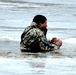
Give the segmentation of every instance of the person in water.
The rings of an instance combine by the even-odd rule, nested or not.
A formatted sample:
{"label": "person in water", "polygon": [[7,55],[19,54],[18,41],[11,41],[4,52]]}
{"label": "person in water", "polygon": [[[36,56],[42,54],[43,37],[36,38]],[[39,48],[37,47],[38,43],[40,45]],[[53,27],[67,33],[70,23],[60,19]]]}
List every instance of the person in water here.
{"label": "person in water", "polygon": [[52,51],[60,48],[62,44],[62,41],[60,39],[56,38],[52,38],[51,40],[47,40],[46,36],[47,32],[47,18],[45,16],[41,15],[36,15],[33,19],[31,25],[27,27],[26,27],[21,36],[20,47],[22,52],[23,51],[29,51],[33,52],[46,51]]}

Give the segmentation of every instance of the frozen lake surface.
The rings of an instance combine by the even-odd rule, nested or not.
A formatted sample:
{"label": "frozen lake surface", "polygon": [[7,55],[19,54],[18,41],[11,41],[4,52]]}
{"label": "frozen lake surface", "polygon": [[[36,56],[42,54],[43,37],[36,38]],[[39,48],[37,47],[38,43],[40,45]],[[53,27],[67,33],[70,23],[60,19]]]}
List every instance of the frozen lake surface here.
{"label": "frozen lake surface", "polygon": [[[76,0],[0,0],[0,61],[0,75],[76,75]],[[48,20],[48,29],[47,38],[50,39],[53,37],[60,37],[58,38],[62,39],[63,43],[62,47],[58,50],[54,52],[40,53],[22,53],[20,50],[20,37],[25,27],[26,27],[31,24],[33,17],[38,14],[41,14],[46,16]]]}

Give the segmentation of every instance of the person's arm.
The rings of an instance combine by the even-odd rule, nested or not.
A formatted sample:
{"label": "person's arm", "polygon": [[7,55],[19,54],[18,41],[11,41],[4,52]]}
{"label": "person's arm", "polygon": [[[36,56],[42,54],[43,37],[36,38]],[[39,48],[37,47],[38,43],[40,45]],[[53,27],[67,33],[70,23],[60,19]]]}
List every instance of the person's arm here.
{"label": "person's arm", "polygon": [[52,51],[59,48],[58,47],[57,45],[50,44],[50,43],[44,35],[42,35],[39,37],[40,43],[39,41],[39,45],[42,51],[43,50],[48,50]]}

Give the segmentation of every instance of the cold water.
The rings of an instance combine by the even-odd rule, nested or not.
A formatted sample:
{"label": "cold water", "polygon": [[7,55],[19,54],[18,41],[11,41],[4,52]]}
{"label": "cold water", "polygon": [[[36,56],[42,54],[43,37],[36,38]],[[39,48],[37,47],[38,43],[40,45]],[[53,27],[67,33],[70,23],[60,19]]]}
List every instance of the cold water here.
{"label": "cold water", "polygon": [[[0,64],[1,68],[0,71],[0,75],[18,75],[51,75],[76,75],[76,1],[74,0],[0,0],[0,60],[1,60]],[[20,50],[20,37],[25,27],[29,26],[31,23],[34,16],[38,14],[41,14],[47,17],[48,25],[47,29],[48,27],[47,39],[51,39],[52,37],[56,37],[60,38],[63,42],[63,43],[62,47],[58,50],[54,52],[40,53],[22,53]]]}

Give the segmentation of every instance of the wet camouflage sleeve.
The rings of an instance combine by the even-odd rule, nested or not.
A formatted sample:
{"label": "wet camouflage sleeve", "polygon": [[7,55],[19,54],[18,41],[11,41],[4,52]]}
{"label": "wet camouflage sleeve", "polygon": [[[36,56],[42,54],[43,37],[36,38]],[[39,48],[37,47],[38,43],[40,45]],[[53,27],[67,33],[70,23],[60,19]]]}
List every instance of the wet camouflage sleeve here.
{"label": "wet camouflage sleeve", "polygon": [[54,46],[51,46],[51,45],[48,41],[44,34],[41,32],[39,34],[38,32],[39,38],[37,39],[41,42],[39,42],[39,47],[40,45],[41,50],[54,50]]}

